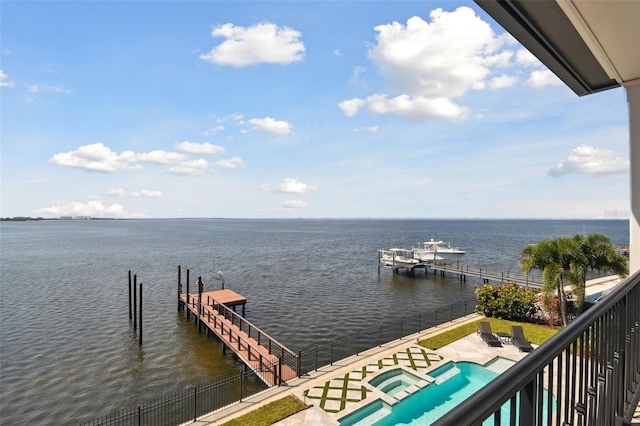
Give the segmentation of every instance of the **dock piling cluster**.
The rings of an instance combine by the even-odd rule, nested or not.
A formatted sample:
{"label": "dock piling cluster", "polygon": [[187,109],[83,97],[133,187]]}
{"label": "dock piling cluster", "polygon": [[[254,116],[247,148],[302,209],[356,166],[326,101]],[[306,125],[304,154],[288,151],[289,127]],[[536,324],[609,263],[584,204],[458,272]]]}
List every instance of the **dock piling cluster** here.
{"label": "dock piling cluster", "polygon": [[[128,285],[129,305],[128,303],[129,311],[129,318],[130,322],[133,322],[133,330],[137,331],[138,335],[139,346],[142,346],[143,327],[142,316],[142,304],[143,300],[142,291],[142,282],[138,284],[137,281],[137,274],[133,274],[133,282],[132,279],[132,273],[130,269],[128,272]],[[137,288],[139,288],[139,304],[138,301],[138,295]]]}

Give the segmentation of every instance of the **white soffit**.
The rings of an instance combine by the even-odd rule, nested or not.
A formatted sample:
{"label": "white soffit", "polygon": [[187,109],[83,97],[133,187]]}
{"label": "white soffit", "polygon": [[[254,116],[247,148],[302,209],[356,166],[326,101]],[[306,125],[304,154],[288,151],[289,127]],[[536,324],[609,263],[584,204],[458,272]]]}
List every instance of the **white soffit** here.
{"label": "white soffit", "polygon": [[609,77],[621,84],[625,83],[636,83],[640,76],[640,1],[636,0],[557,0],[558,4],[581,36]]}

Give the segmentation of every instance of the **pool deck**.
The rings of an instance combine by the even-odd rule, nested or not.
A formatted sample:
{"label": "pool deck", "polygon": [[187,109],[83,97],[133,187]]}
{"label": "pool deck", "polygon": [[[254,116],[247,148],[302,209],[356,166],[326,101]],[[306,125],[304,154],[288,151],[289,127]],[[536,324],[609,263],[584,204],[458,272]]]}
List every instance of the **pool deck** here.
{"label": "pool deck", "polygon": [[478,336],[474,333],[435,351],[420,347],[417,342],[469,322],[476,321],[484,317],[473,314],[368,350],[323,367],[300,378],[293,379],[279,387],[271,388],[226,408],[202,417],[195,422],[189,422],[190,425],[214,425],[221,424],[288,395],[294,395],[312,406],[275,424],[279,426],[295,426],[302,425],[333,426],[340,425],[337,420],[379,397],[377,391],[363,390],[360,381],[380,370],[395,366],[427,371],[449,361],[471,361],[482,364],[498,356],[518,361],[528,354],[521,352],[513,345],[506,343],[501,347],[490,347]]}

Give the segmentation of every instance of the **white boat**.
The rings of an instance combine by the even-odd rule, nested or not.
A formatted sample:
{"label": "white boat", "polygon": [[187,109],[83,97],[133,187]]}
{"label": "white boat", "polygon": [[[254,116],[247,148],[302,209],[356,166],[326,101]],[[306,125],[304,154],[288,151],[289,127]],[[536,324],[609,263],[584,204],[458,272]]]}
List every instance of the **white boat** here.
{"label": "white boat", "polygon": [[424,262],[452,263],[458,262],[465,253],[466,251],[451,247],[449,243],[442,241],[436,241],[432,240],[423,243],[423,247],[419,248],[412,248],[413,258],[414,258]]}
{"label": "white boat", "polygon": [[392,268],[402,268],[411,269],[421,263],[420,260],[413,257],[413,252],[410,250],[398,248],[393,248],[389,250],[379,250],[381,256],[379,256],[381,265]]}

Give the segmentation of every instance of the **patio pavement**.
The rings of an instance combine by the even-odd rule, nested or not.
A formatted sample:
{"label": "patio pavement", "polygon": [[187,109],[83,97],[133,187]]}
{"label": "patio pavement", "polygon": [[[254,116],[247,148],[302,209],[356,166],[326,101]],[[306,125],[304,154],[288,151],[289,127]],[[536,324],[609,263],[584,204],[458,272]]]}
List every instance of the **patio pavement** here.
{"label": "patio pavement", "polygon": [[211,425],[220,424],[252,411],[266,404],[292,394],[312,406],[275,424],[279,426],[296,426],[300,425],[335,426],[339,424],[338,419],[379,397],[391,398],[359,382],[383,369],[400,367],[405,369],[425,371],[449,361],[467,360],[483,364],[497,356],[511,359],[517,361],[527,355],[506,342],[502,347],[490,347],[474,333],[435,351],[418,346],[417,342],[461,325],[483,318],[481,315],[473,314],[468,316],[403,338],[366,351],[323,367],[304,376],[290,381],[282,386],[271,388],[234,405],[202,417],[189,425]]}

